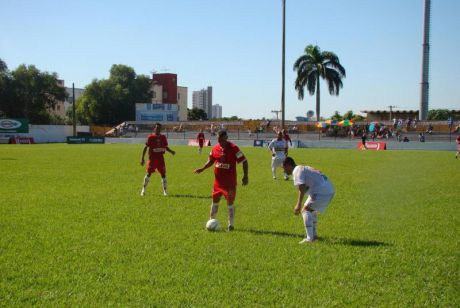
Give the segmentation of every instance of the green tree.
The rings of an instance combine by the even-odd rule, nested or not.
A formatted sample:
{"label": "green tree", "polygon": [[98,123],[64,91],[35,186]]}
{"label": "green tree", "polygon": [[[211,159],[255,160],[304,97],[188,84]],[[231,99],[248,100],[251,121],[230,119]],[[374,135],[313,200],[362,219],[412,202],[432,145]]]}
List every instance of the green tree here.
{"label": "green tree", "polygon": [[[427,120],[439,120],[437,121],[445,120],[449,120],[447,119],[451,116],[451,112],[447,109],[432,109],[431,111],[430,109],[427,115]],[[454,120],[456,120],[455,118]]]}
{"label": "green tree", "polygon": [[325,79],[327,83],[329,92],[332,95],[339,95],[340,88],[344,87],[341,79],[345,78],[346,74],[345,70],[341,64],[337,55],[332,52],[326,51],[321,51],[319,47],[315,45],[308,45],[305,49],[303,54],[295,61],[293,68],[297,73],[297,77],[295,81],[295,88],[298,93],[298,96],[301,101],[304,97],[304,89],[305,87],[312,96],[316,93],[316,113],[317,119],[321,119],[320,112],[320,78]]}
{"label": "green tree", "polygon": [[360,115],[354,114],[352,110],[345,112],[344,116],[343,114],[343,119],[348,120],[357,121],[361,121],[365,119],[366,118]]}
{"label": "green tree", "polygon": [[342,115],[339,115],[341,114],[337,111],[336,110],[334,114],[331,118],[332,120],[341,121],[344,119]]}
{"label": "green tree", "polygon": [[152,96],[150,79],[144,75],[136,75],[134,69],[125,65],[113,65],[110,70],[110,74],[109,79],[101,80],[93,80],[85,89],[84,94],[80,97],[76,103],[76,107],[77,119],[84,124],[115,125],[126,121],[135,120],[135,104],[150,102]]}
{"label": "green tree", "polygon": [[188,120],[208,120],[207,115],[205,111],[201,109],[195,107],[191,109],[188,109]]}
{"label": "green tree", "polygon": [[[56,73],[51,74],[46,72],[42,72],[32,65],[20,65],[17,69],[11,72],[2,82],[2,96],[6,96],[5,100],[2,98],[0,108],[7,117],[27,117],[30,123],[39,124],[49,124],[53,119],[48,111],[54,107],[58,101],[63,101],[66,97],[65,88],[59,85],[58,77]],[[6,65],[2,64],[3,75],[5,76],[5,69]],[[3,82],[5,82],[5,87],[4,89]]]}

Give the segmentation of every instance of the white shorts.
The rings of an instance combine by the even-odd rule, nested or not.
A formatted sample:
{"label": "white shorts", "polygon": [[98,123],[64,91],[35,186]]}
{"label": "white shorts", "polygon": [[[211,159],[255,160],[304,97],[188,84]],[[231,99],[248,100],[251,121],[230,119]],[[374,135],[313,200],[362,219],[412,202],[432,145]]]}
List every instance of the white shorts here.
{"label": "white shorts", "polygon": [[272,157],[272,168],[276,168],[282,166],[285,158],[281,158],[274,156],[276,157]]}
{"label": "white shorts", "polygon": [[335,194],[335,189],[332,184],[328,180],[318,189],[316,189],[314,193],[310,193],[304,205],[322,213],[326,210],[329,205]]}

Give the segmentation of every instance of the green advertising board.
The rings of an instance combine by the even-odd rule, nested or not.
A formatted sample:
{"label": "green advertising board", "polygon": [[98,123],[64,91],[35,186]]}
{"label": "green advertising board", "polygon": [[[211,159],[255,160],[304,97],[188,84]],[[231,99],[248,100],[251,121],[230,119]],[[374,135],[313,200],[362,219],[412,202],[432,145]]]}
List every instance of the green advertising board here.
{"label": "green advertising board", "polygon": [[78,136],[74,137],[72,136],[68,136],[67,139],[67,143],[70,144],[83,144],[87,143],[94,144],[103,144],[105,143],[105,139],[104,137],[94,136],[96,137],[90,136]]}
{"label": "green advertising board", "polygon": [[28,120],[24,118],[7,118],[5,119],[0,119],[0,134],[25,133],[29,133],[29,129]]}

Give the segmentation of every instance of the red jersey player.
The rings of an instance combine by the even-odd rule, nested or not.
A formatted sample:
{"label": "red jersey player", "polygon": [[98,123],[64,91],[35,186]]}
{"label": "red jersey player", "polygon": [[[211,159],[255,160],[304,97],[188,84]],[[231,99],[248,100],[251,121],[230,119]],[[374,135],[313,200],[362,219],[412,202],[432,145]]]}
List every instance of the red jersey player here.
{"label": "red jersey player", "polygon": [[205,139],[205,136],[203,132],[203,129],[200,129],[200,131],[197,136],[197,140],[199,144],[199,152],[201,155]]}
{"label": "red jersey player", "polygon": [[195,170],[194,173],[200,173],[214,164],[214,171],[215,177],[212,195],[212,203],[210,213],[211,220],[216,217],[220,200],[223,195],[227,201],[228,211],[228,231],[232,231],[234,228],[234,209],[233,205],[236,194],[237,179],[236,164],[239,163],[243,163],[243,169],[244,175],[242,179],[242,185],[248,185],[248,163],[244,155],[240,150],[237,145],[227,141],[228,137],[226,131],[220,131],[218,135],[218,144],[215,145],[209,155],[208,160],[204,166]]}
{"label": "red jersey player", "polygon": [[144,157],[148,148],[149,150],[149,159],[146,167],[147,173],[144,178],[143,189],[142,187],[141,196],[145,195],[146,188],[148,183],[150,179],[151,174],[156,170],[160,173],[162,180],[163,192],[166,197],[167,193],[166,169],[165,165],[164,158],[165,151],[169,151],[173,156],[176,153],[168,147],[167,137],[161,134],[161,123],[156,123],[154,127],[155,133],[149,135],[145,144],[142,155],[140,164],[144,166]]}
{"label": "red jersey player", "polygon": [[457,145],[457,149],[456,158],[458,158],[458,156],[460,153],[460,134],[458,137],[457,135],[456,141]]}
{"label": "red jersey player", "polygon": [[283,138],[286,142],[286,157],[288,154],[288,146],[289,148],[288,141],[292,148],[292,142],[290,137],[286,131],[285,129],[282,130]]}

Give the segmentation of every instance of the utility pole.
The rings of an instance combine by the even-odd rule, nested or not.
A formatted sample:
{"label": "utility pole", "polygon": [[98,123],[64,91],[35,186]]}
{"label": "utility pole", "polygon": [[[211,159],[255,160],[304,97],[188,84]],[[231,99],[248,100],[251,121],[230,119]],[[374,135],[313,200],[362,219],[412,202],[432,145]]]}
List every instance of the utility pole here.
{"label": "utility pole", "polygon": [[390,117],[389,119],[391,122],[392,118],[392,114],[393,108],[397,108],[399,107],[395,106],[389,105],[391,106],[387,106],[390,110],[389,118]]}
{"label": "utility pole", "polygon": [[271,112],[276,114],[276,119],[279,120],[279,113],[283,113],[282,112],[281,110],[272,110]]}
{"label": "utility pole", "polygon": [[281,105],[281,111],[282,115],[281,124],[281,128],[284,129],[285,127],[285,16],[286,0],[282,0],[283,2],[283,16],[282,21],[283,25],[282,32],[282,74]]}
{"label": "utility pole", "polygon": [[72,83],[72,107],[73,105],[72,111],[72,115],[73,121],[72,119],[73,125],[73,136],[76,137],[76,118],[75,101],[75,90],[74,83]]}

